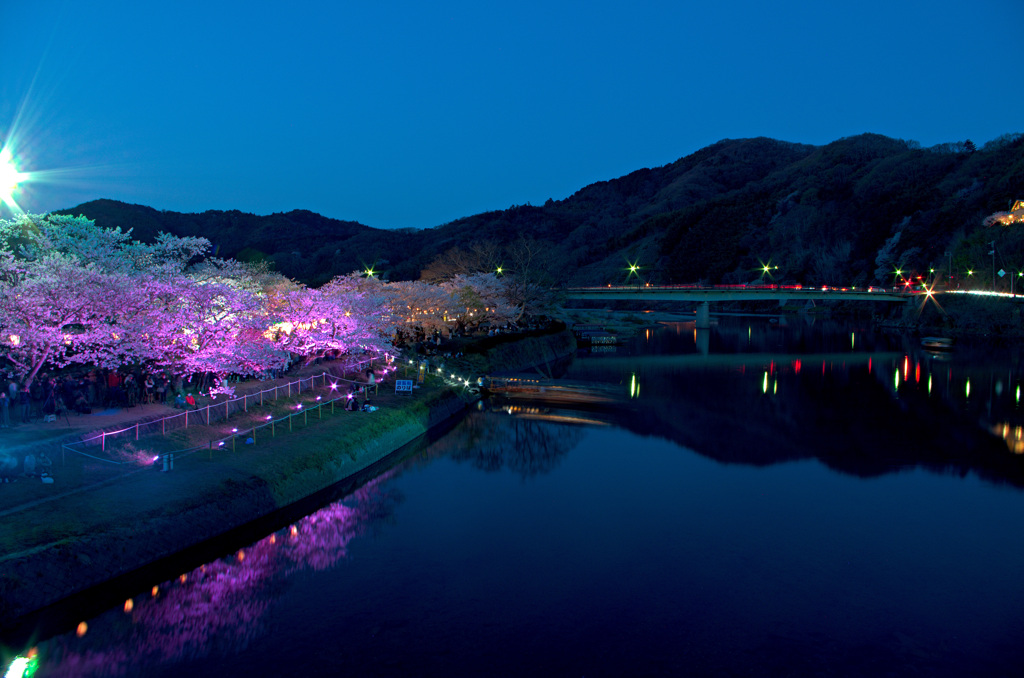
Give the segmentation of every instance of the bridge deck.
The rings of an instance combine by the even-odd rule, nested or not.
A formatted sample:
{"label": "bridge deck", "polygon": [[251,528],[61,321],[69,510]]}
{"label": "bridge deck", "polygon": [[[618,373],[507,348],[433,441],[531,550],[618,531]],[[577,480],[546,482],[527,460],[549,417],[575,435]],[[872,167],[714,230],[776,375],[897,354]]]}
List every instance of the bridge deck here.
{"label": "bridge deck", "polygon": [[817,289],[775,289],[743,287],[739,288],[706,288],[655,286],[633,287],[598,287],[570,288],[566,290],[566,298],[582,300],[637,300],[660,301],[772,301],[795,300],[860,301],[899,303],[921,296],[920,294],[898,293],[885,291]]}

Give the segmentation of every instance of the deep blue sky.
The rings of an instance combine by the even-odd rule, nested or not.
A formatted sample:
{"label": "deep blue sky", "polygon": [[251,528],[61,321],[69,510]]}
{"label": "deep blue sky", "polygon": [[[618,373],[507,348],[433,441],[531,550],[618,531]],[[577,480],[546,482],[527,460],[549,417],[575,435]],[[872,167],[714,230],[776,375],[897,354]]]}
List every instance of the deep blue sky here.
{"label": "deep blue sky", "polygon": [[110,198],[172,210],[236,209],[261,214],[301,208],[378,227],[428,227],[482,211],[566,197],[587,184],[673,161],[720,139],[761,136],[818,144],[867,131],[916,140],[926,146],[971,138],[979,145],[1007,132],[1024,132],[1024,2],[1020,0],[678,1],[585,2],[377,1],[294,2],[0,0],[0,126],[26,170],[51,170],[20,192],[20,205],[33,212],[61,209],[95,198]]}

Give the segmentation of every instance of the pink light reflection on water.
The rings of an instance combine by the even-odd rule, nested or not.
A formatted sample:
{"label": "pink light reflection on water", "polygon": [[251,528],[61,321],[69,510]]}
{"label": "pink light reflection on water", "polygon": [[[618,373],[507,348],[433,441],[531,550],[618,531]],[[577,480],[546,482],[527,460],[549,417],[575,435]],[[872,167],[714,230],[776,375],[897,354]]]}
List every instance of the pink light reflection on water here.
{"label": "pink light reflection on water", "polygon": [[158,597],[137,596],[129,614],[120,606],[89,621],[89,633],[79,639],[73,631],[40,644],[40,676],[122,675],[136,673],[138,668],[155,664],[233,654],[245,649],[266,634],[266,614],[286,578],[308,569],[319,571],[331,568],[347,557],[349,541],[366,533],[373,524],[391,517],[399,500],[383,486],[397,474],[394,469],[373,480],[346,497],[301,519],[291,528],[282,529],[245,548],[245,559],[227,556],[160,585]]}

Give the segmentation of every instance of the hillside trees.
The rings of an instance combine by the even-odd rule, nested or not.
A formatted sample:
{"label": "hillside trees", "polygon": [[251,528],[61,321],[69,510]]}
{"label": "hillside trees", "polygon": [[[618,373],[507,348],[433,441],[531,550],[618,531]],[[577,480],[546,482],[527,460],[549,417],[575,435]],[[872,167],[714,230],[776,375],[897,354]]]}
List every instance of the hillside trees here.
{"label": "hillside trees", "polygon": [[[787,280],[798,283],[826,282],[821,276],[847,284],[871,284],[878,252],[906,217],[900,245],[906,252],[918,248],[913,267],[939,266],[960,236],[972,238],[985,216],[1008,208],[1008,201],[1024,198],[1024,136],[1010,133],[972,152],[966,143],[939,145],[926,150],[914,143],[866,133],[816,147],[766,139],[725,139],[663,166],[638,170],[619,178],[590,184],[569,197],[539,206],[522,205],[466,217],[432,228],[399,232],[366,227],[300,211],[264,216],[230,212],[179,214],[101,200],[77,208],[105,225],[133,225],[135,236],[149,243],[161,229],[181,237],[203,235],[221,245],[224,255],[250,247],[250,254],[264,253],[284,275],[314,287],[338,275],[387,258],[389,280],[449,280],[453,275],[493,271],[491,259],[476,264],[465,261],[474,242],[493,241],[501,252],[499,263],[509,270],[516,268],[505,251],[520,237],[543,243],[544,271],[553,283],[602,284],[618,279],[618,265],[629,252],[657,253],[641,263],[666,283],[743,281],[755,277],[758,261],[772,259]],[[428,271],[444,252],[457,252],[464,261],[435,275]],[[834,266],[823,266],[820,253],[832,257]]]}

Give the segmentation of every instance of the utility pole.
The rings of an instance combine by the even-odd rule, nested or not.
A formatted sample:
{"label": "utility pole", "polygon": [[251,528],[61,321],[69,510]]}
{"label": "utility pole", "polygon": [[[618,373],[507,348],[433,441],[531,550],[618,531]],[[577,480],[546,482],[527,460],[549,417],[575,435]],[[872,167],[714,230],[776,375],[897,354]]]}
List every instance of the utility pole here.
{"label": "utility pole", "polygon": [[992,289],[994,293],[996,290],[996,281],[995,258],[995,241],[991,242],[992,249],[989,254],[992,256],[992,277],[993,285]]}

